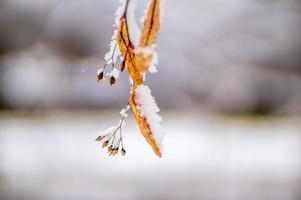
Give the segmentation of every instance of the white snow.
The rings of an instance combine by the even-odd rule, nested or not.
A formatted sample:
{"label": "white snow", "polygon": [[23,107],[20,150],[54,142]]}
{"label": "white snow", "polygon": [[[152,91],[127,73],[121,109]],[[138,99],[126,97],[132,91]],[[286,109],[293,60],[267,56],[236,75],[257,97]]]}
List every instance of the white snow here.
{"label": "white snow", "polygon": [[121,116],[126,117],[128,116],[127,112],[129,111],[130,107],[128,104],[127,106],[120,111]]}
{"label": "white snow", "polygon": [[118,126],[113,126],[109,128],[104,131],[103,131],[98,135],[102,136],[105,136],[110,134],[117,130]]}
{"label": "white snow", "polygon": [[116,62],[118,57],[122,55],[121,54],[118,44],[117,46],[117,29],[119,25],[119,22],[121,17],[124,12],[125,6],[126,1],[122,0],[120,0],[120,5],[116,11],[115,14],[115,23],[113,26],[115,29],[112,37],[111,38],[110,47],[110,51],[106,54],[105,55],[105,59],[107,63],[107,64],[111,64]]}
{"label": "white snow", "polygon": [[148,70],[150,73],[155,73],[159,70],[157,70],[158,60],[158,55],[155,51],[153,54],[153,57]]}
{"label": "white snow", "polygon": [[157,105],[154,98],[151,94],[151,91],[148,86],[144,85],[141,85],[137,87],[136,91],[135,100],[139,108],[141,113],[146,119],[148,123],[153,134],[157,144],[162,151],[162,147],[163,136],[164,136],[161,131],[161,127],[160,123],[162,120],[161,116],[157,115],[160,110]]}
{"label": "white snow", "polygon": [[103,143],[109,140],[109,144],[107,145],[115,147],[117,145],[115,144],[117,140],[121,137],[120,134],[116,133],[114,137],[115,137],[114,140],[111,140],[112,136],[113,133],[117,131],[118,127],[119,126],[113,126],[109,128],[102,132],[101,133],[100,135],[103,136],[105,136],[104,139],[101,140],[101,143]]}
{"label": "white snow", "polygon": [[155,44],[153,45],[152,45],[148,47],[138,47],[135,49],[135,53],[137,54],[142,53],[145,55],[143,56],[148,56],[153,54],[154,52],[154,50],[156,46]]}
{"label": "white snow", "polygon": [[117,46],[116,36],[117,32],[115,29],[114,34],[112,37],[112,39],[110,43],[110,50],[109,52],[105,54],[105,58],[106,64],[111,64],[116,63],[118,57],[122,55],[121,54],[118,44]]}
{"label": "white snow", "polygon": [[[118,59],[118,57],[122,56],[119,47],[117,43],[117,27],[118,29],[120,19],[123,14],[125,10],[126,1],[124,0],[120,0],[120,5],[115,13],[115,23],[113,26],[115,29],[114,33],[111,39],[110,46],[110,51],[105,55],[105,59],[108,65],[109,64],[116,63]],[[134,0],[130,0],[128,5],[127,16],[128,28],[129,32],[129,36],[131,40],[135,46],[138,46],[141,34],[141,31],[138,26],[136,22],[135,15],[136,3]]]}
{"label": "white snow", "polygon": [[99,75],[103,72],[103,68],[99,69],[98,68],[97,75]]}
{"label": "white snow", "polygon": [[115,23],[114,27],[115,27],[117,28],[119,24],[120,19],[122,16],[125,10],[126,2],[125,0],[120,0],[119,3],[120,1],[120,5],[117,9],[115,13]]}
{"label": "white snow", "polygon": [[148,47],[139,47],[135,49],[135,52],[136,54],[143,53],[144,56],[147,56],[152,55],[153,57],[149,65],[149,72],[152,73],[156,73],[158,71],[156,66],[158,65],[158,56],[156,52],[154,50],[156,47],[155,43],[154,45],[152,45]]}
{"label": "white snow", "polygon": [[127,18],[129,34],[131,41],[133,42],[134,46],[138,46],[140,40],[141,32],[141,31],[138,26],[136,22],[135,14],[136,6],[137,8],[135,0],[131,0],[129,3],[127,13]]}
{"label": "white snow", "polygon": [[118,69],[114,68],[110,73],[109,75],[110,77],[114,77],[116,79],[120,78],[119,77],[120,71]]}
{"label": "white snow", "polygon": [[[116,126],[113,126],[109,128],[104,131],[103,131],[98,135],[102,136],[106,136],[101,141],[102,143],[109,140],[109,144],[107,145],[114,147],[112,148],[116,148],[118,146],[118,142],[121,137],[121,133],[119,129],[121,128],[119,127],[124,127],[125,125],[125,120],[120,120]],[[115,133],[115,136],[112,136],[113,133]],[[127,115],[126,112],[125,115]],[[127,107],[126,108],[127,110]]]}

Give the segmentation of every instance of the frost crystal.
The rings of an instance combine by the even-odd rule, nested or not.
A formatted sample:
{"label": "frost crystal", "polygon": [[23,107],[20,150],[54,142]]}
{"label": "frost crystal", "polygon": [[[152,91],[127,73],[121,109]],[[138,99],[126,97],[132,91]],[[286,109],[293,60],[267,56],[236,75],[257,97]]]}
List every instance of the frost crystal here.
{"label": "frost crystal", "polygon": [[114,68],[110,73],[109,75],[110,77],[114,77],[116,79],[120,78],[119,77],[120,71],[118,69]]}

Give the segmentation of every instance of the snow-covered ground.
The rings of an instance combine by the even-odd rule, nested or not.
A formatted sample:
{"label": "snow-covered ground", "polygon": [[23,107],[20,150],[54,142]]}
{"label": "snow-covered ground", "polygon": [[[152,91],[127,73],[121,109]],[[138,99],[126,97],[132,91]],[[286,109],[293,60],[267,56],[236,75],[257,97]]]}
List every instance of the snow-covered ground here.
{"label": "snow-covered ground", "polygon": [[48,113],[0,113],[0,200],[12,199],[49,200],[81,199],[85,200],[94,199],[174,199],[220,199],[243,200],[247,199],[296,200],[301,198],[301,126],[300,119],[276,119],[228,118],[208,116],[182,112],[162,112],[164,132],[167,134],[164,143],[165,150],[162,158],[157,158],[141,136],[132,117],[129,117],[124,131],[124,140],[127,151],[126,158],[119,155],[115,157],[109,157],[94,140],[100,131],[112,125],[119,119],[118,112],[70,112],[59,111]]}

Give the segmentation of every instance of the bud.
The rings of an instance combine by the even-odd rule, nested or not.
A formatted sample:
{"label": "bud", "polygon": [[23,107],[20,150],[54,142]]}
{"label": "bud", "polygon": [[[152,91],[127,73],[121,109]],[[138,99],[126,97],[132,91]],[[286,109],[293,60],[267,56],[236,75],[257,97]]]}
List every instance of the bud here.
{"label": "bud", "polygon": [[111,86],[115,84],[116,82],[116,80],[114,76],[111,76],[110,79],[110,84]]}
{"label": "bud", "polygon": [[118,152],[118,148],[115,148],[113,152],[114,157]]}
{"label": "bud", "polygon": [[99,73],[98,72],[97,80],[98,82],[103,79],[103,75],[104,75],[103,71]]}
{"label": "bud", "polygon": [[114,68],[110,73],[109,75],[110,79],[110,84],[113,85],[117,82],[116,81],[119,77],[119,75],[120,71],[118,69]]}
{"label": "bud", "polygon": [[102,148],[106,148],[104,147],[108,146],[109,141],[105,141],[102,146]]}
{"label": "bud", "polygon": [[108,153],[109,151],[109,156],[115,155],[114,154],[114,149],[111,147],[110,146]]}
{"label": "bud", "polygon": [[98,136],[95,141],[100,141],[105,137],[102,136]]}
{"label": "bud", "polygon": [[126,151],[123,147],[121,151],[121,152],[124,157],[126,153]]}

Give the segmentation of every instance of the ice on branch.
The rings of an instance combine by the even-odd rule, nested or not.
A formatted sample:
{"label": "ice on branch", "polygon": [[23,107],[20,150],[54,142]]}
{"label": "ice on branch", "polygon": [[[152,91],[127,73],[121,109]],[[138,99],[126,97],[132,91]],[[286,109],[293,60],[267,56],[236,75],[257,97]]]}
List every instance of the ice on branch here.
{"label": "ice on branch", "polygon": [[154,98],[151,94],[151,91],[148,86],[144,85],[141,85],[137,87],[136,91],[135,100],[142,116],[145,117],[149,125],[157,144],[162,151],[162,143],[164,135],[162,133],[160,129],[161,129],[161,125],[160,124],[162,120],[161,116],[157,115],[160,110],[157,105]]}

